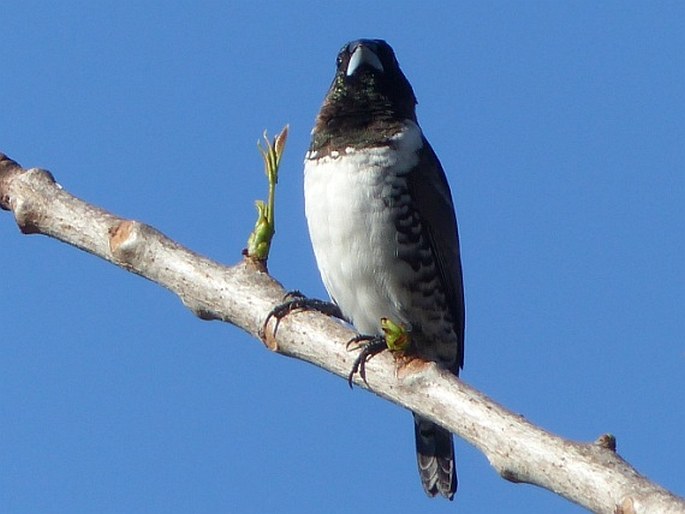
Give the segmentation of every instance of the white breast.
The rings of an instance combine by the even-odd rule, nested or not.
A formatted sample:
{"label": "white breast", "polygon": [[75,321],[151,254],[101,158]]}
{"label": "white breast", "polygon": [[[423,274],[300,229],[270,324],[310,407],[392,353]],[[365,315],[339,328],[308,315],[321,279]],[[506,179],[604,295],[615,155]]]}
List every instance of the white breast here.
{"label": "white breast", "polygon": [[409,301],[405,278],[411,271],[408,265],[397,258],[397,235],[387,200],[393,188],[406,186],[406,174],[419,162],[416,152],[422,145],[421,130],[414,123],[395,136],[389,146],[360,150],[350,149],[317,159],[315,155],[308,154],[305,163],[305,209],[311,239],[318,266],[326,289],[358,331],[365,334],[378,334],[380,317],[386,317],[408,324],[402,308]]}

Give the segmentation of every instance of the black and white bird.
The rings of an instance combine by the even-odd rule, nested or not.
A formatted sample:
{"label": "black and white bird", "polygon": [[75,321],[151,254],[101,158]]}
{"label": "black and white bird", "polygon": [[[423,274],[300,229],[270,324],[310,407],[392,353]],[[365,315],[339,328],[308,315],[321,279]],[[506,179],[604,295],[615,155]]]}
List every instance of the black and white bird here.
{"label": "black and white bird", "polygon": [[[317,264],[326,289],[343,314],[362,335],[381,335],[381,318],[387,318],[405,327],[410,335],[412,354],[437,363],[457,375],[463,365],[465,311],[457,224],[450,190],[441,164],[417,123],[414,91],[402,71],[391,47],[383,40],[362,39],[345,44],[338,56],[335,76],[317,117],[304,167],[306,217]],[[452,434],[430,421],[414,415],[418,466],[423,487],[429,496],[441,495],[451,500],[457,487]]]}

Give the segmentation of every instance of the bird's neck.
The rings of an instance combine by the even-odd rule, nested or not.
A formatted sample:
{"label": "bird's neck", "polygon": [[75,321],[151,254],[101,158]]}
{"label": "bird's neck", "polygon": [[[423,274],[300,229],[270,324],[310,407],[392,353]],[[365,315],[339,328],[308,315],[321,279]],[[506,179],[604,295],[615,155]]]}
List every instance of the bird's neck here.
{"label": "bird's neck", "polygon": [[343,108],[339,108],[334,105],[329,106],[320,112],[312,136],[310,150],[325,153],[336,150],[340,151],[350,147],[355,148],[360,148],[382,146],[405,127],[408,120],[412,120],[411,117],[403,116],[385,106],[376,104],[372,107],[366,107],[359,105],[349,105]]}

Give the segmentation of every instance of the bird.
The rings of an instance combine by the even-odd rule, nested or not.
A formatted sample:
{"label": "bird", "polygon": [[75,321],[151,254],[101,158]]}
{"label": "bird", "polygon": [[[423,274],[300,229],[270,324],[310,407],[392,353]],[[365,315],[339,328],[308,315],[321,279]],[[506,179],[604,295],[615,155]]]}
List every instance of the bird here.
{"label": "bird", "polygon": [[[388,318],[405,329],[411,341],[409,352],[457,375],[463,366],[465,318],[463,282],[457,221],[451,191],[441,164],[417,122],[415,94],[390,45],[382,39],[359,39],[345,44],[337,55],[335,76],[316,117],[304,163],[305,215],[318,269],[327,292],[344,317],[361,335],[382,336],[381,319]],[[424,490],[431,498],[439,494],[451,501],[458,487],[452,433],[433,422],[414,414],[415,437],[418,468]]]}

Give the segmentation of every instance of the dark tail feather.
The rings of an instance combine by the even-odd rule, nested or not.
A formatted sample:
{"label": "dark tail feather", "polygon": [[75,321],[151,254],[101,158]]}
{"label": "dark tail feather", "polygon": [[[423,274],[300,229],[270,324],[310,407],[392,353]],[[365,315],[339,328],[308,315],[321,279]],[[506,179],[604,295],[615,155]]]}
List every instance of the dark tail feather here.
{"label": "dark tail feather", "polygon": [[457,479],[452,434],[434,423],[414,414],[417,457],[419,472],[423,487],[426,493],[432,497],[440,494],[451,501],[457,489]]}

